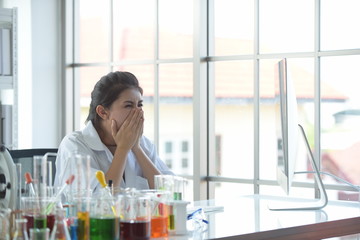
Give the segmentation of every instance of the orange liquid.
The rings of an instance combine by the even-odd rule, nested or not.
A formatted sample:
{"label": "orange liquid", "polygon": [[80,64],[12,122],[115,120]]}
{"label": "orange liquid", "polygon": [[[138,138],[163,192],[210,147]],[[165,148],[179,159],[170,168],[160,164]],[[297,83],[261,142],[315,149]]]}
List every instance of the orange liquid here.
{"label": "orange liquid", "polygon": [[167,237],[168,235],[168,217],[166,216],[160,216],[158,217],[152,217],[151,222],[151,236],[152,238]]}

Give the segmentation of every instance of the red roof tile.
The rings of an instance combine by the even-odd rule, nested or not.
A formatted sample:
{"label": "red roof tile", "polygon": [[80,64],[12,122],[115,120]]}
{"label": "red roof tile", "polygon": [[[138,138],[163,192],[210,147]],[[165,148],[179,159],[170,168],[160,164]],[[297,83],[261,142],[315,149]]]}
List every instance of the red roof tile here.
{"label": "red roof tile", "polygon": [[[234,61],[219,63],[215,63],[215,95],[219,98],[251,98],[254,96],[253,75],[253,62],[248,61]],[[159,90],[160,96],[167,97],[192,97],[193,93],[192,72],[192,64],[174,65],[169,64],[160,66],[160,77]],[[148,28],[139,28],[137,29],[128,29],[122,32],[123,36],[120,42],[115,44],[121,44],[120,51],[114,59],[134,60],[135,58],[139,60],[148,57],[149,49],[153,52],[154,46],[153,41],[143,36],[153,36],[152,30]],[[160,32],[160,54],[167,51],[171,51],[172,58],[181,57],[192,57],[192,47],[191,47],[193,40],[191,35],[185,35],[173,34],[166,32]],[[306,99],[314,97],[314,87],[313,78],[311,74],[300,68],[295,68],[294,78],[295,89],[298,98]],[[260,83],[260,98],[273,98],[275,93],[274,67],[266,63],[261,70]],[[107,46],[108,42],[105,37],[85,39],[85,45],[81,47],[81,55],[83,59],[90,59],[96,54],[102,59],[106,59],[107,51],[101,51],[96,46],[103,44]],[[102,76],[106,74],[104,68],[95,68],[95,71],[88,68],[82,71],[81,78],[86,79],[81,86],[81,96],[88,97],[96,81]],[[238,46],[249,47],[249,41],[237,41],[226,39],[217,39],[218,45],[222,47],[222,51],[230,52],[230,49],[237,49],[237,51],[245,51]],[[348,97],[324,83],[321,85],[322,99],[329,99],[344,100]],[[88,21],[81,29],[81,34],[86,32],[87,37],[96,28],[96,36],[107,36],[105,32],[101,33],[102,28],[98,21]],[[154,96],[154,89],[151,77],[144,81],[134,72],[139,78],[140,83],[144,89],[144,96]]]}

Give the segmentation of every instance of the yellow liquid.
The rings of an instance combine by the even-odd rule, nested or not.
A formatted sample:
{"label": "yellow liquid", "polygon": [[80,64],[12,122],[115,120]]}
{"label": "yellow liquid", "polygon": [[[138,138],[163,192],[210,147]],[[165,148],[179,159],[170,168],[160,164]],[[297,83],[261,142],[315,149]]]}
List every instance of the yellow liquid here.
{"label": "yellow liquid", "polygon": [[90,223],[89,212],[79,212],[77,213],[78,219],[78,240],[88,240],[89,238],[89,231]]}

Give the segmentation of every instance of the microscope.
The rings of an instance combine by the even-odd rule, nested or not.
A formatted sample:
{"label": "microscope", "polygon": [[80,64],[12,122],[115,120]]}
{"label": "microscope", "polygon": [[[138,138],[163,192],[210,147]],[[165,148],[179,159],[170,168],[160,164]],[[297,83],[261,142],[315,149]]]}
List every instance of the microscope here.
{"label": "microscope", "polygon": [[15,210],[17,201],[18,189],[17,190],[18,184],[18,178],[15,164],[9,152],[5,146],[1,145],[0,148],[0,208],[10,208],[11,210]]}

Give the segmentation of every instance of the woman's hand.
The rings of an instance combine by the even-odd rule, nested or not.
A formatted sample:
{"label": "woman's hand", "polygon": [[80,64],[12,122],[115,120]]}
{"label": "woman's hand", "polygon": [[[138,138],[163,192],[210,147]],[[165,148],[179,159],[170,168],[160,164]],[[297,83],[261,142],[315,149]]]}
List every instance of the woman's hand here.
{"label": "woman's hand", "polygon": [[142,115],[141,121],[141,125],[139,133],[138,131],[137,139],[135,143],[132,148],[133,151],[139,150],[141,148],[140,145],[141,136],[143,135],[144,118]]}
{"label": "woman's hand", "polygon": [[118,125],[116,121],[113,118],[111,124],[112,135],[116,144],[118,148],[125,149],[123,150],[128,151],[136,145],[139,146],[140,138],[142,134],[143,128],[143,121],[144,123],[143,113],[142,109],[138,108],[133,108],[120,127]]}

